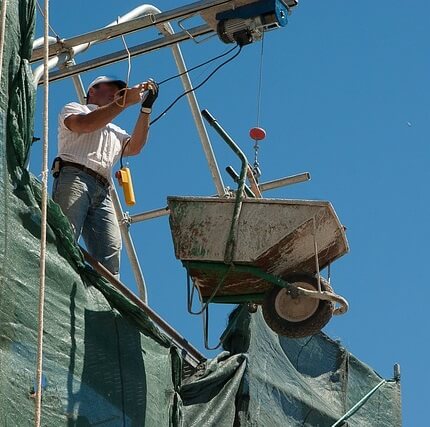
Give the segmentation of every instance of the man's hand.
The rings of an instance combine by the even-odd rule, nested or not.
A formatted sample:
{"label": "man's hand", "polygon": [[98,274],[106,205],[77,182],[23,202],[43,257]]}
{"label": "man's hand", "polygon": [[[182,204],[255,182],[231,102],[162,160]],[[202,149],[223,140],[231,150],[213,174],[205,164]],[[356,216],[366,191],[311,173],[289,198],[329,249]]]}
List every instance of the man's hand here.
{"label": "man's hand", "polygon": [[118,91],[115,95],[114,102],[121,107],[126,108],[137,103],[141,102],[141,94],[145,89],[148,83],[141,83],[129,88],[125,88]]}
{"label": "man's hand", "polygon": [[123,154],[127,156],[139,154],[147,140],[148,132],[150,121],[149,115],[151,112],[152,106],[158,95],[158,85],[154,81],[150,80],[145,85],[146,92],[142,95],[141,113],[137,121],[131,137],[127,144]]}
{"label": "man's hand", "polygon": [[142,99],[141,108],[141,112],[143,113],[150,114],[152,110],[152,107],[154,103],[158,96],[159,90],[158,84],[154,81],[150,79],[147,83],[147,92],[145,92]]}

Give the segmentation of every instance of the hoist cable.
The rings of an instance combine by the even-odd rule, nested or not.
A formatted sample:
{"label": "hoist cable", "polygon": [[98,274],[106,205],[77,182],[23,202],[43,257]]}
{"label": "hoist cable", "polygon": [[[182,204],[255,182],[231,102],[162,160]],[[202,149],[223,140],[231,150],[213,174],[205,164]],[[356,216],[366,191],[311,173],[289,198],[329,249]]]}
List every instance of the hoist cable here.
{"label": "hoist cable", "polygon": [[216,67],[202,82],[193,88],[187,91],[186,91],[179,96],[161,113],[154,119],[150,122],[150,125],[153,125],[155,123],[169,111],[181,98],[194,91],[195,91],[204,85],[217,71],[237,57],[240,53],[242,49],[242,46],[239,46],[239,50],[231,57]]}
{"label": "hoist cable", "polygon": [[233,50],[237,49],[238,45],[235,45],[233,48],[224,53],[210,59],[204,62],[186,70],[186,71],[180,73],[172,76],[163,80],[158,83],[158,87],[165,83],[173,79],[177,78],[181,76],[197,69],[210,63],[227,55],[233,51]]}
{"label": "hoist cable", "polygon": [[260,124],[261,102],[262,89],[263,75],[263,69],[264,47],[264,32],[262,37],[261,44],[261,48],[260,57],[258,86],[257,97],[257,126],[258,128]]}
{"label": "hoist cable", "polygon": [[[257,105],[257,109],[256,116],[257,127],[260,127],[261,103],[262,94],[263,76],[263,70],[264,48],[264,32],[261,41],[261,46],[259,66],[258,86],[257,93],[257,99],[256,101]],[[259,142],[256,138],[254,141],[254,164],[253,164],[255,176],[258,179],[260,174],[258,158]]]}

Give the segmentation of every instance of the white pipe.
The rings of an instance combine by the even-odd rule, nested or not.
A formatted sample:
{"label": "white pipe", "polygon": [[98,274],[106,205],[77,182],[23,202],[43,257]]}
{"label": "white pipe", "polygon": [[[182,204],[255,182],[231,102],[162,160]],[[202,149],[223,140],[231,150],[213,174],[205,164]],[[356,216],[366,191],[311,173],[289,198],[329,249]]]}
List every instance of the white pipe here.
{"label": "white pipe", "polygon": [[[142,15],[151,15],[155,13],[160,13],[159,9],[158,9],[151,5],[142,5],[137,7],[131,11],[116,20],[105,26],[107,28],[137,18]],[[85,51],[92,45],[100,41],[101,40],[94,40],[94,41],[86,43],[76,46],[72,48],[72,56]]]}
{"label": "white pipe", "polygon": [[[90,42],[73,47],[69,53],[62,53],[51,58],[48,64],[49,69],[62,65],[72,60],[76,54],[84,52],[92,45],[98,42],[98,40]],[[159,13],[160,10],[150,5],[142,5],[129,12],[125,15],[110,23],[105,28],[127,21],[134,19],[143,14],[149,15],[155,13]],[[44,65],[42,64],[34,70],[33,74],[34,76],[34,84],[37,86],[43,74]],[[38,38],[33,44],[33,49],[43,43],[44,38]],[[49,36],[48,41],[54,43],[58,41],[54,38]]]}
{"label": "white pipe", "polygon": [[[48,63],[49,70],[57,66],[60,68],[62,65],[64,69],[64,65],[70,62],[70,65],[76,65],[76,63],[73,59],[68,61],[69,56],[64,54],[60,54],[52,58]],[[84,105],[86,95],[82,80],[79,75],[71,76],[80,102]],[[40,80],[43,75],[44,65],[42,64],[33,71],[34,81],[35,85],[37,86]],[[44,37],[40,37],[33,42],[33,50],[43,45],[44,41]],[[48,42],[50,45],[57,42],[57,38],[50,36],[48,38]]]}
{"label": "white pipe", "polygon": [[[33,50],[43,46],[45,38],[43,37],[41,37],[33,41]],[[50,36],[49,35],[48,40],[49,45],[56,43],[57,43],[58,39],[52,36]]]}
{"label": "white pipe", "polygon": [[[155,51],[163,48],[172,46],[173,44],[188,40],[193,37],[197,37],[201,35],[205,35],[214,32],[209,25],[205,24],[200,26],[194,27],[185,31],[178,32],[173,35],[166,36],[157,38],[153,40],[131,47],[128,51],[125,49],[82,62],[76,65],[67,65],[67,67],[57,71],[51,72],[49,78],[51,82],[67,78],[77,74],[86,72],[98,68],[102,67],[128,59],[129,54],[133,57]],[[39,84],[43,84],[42,80]]]}
{"label": "white pipe", "polygon": [[[68,57],[67,55],[63,53],[52,58],[48,62],[49,70],[57,66],[58,65],[66,62]],[[40,66],[36,67],[33,72],[34,84],[37,88],[37,86],[44,73],[44,67],[45,63],[42,63]],[[45,37],[41,37],[33,41],[33,50],[40,47],[44,45]],[[49,45],[53,44],[57,42],[57,38],[48,35],[48,43]]]}
{"label": "white pipe", "polygon": [[[61,54],[54,57],[50,59],[49,60],[47,64],[48,66],[48,70],[50,70],[56,67],[56,66],[60,66],[64,64],[71,59],[69,55],[65,53],[61,53]],[[37,88],[37,86],[41,78],[43,77],[45,64],[38,66],[33,72],[34,84]]]}
{"label": "white pipe", "polygon": [[[145,16],[141,17],[110,27],[106,27],[84,34],[73,37],[69,39],[63,39],[58,41],[51,50],[51,55],[61,51],[70,49],[80,44],[87,44],[95,39],[101,41],[110,39],[126,34],[147,28],[154,25],[154,18],[157,23],[166,22],[195,15],[202,11],[212,9],[218,6],[230,4],[232,0],[202,0],[194,3],[176,8],[163,13],[158,14],[151,19]],[[43,59],[43,53],[38,49],[33,52],[30,62],[35,62]]]}

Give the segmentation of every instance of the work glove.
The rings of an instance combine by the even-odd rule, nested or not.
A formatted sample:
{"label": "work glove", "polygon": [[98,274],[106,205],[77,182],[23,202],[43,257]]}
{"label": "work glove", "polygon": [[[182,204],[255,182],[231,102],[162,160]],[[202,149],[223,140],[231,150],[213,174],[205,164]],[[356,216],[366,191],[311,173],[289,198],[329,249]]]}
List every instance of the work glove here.
{"label": "work glove", "polygon": [[158,96],[159,88],[157,83],[151,79],[149,79],[148,82],[148,87],[147,91],[144,92],[142,99],[141,108],[141,112],[143,113],[150,114],[152,110],[152,107],[154,103]]}

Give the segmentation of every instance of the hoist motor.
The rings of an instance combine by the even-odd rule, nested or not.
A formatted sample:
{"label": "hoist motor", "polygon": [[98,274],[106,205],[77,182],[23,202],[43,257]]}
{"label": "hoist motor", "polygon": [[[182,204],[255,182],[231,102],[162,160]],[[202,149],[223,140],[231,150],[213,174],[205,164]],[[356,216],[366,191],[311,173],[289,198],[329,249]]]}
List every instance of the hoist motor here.
{"label": "hoist motor", "polygon": [[241,45],[245,45],[261,39],[264,32],[274,29],[286,26],[287,22],[287,17],[290,11],[290,8],[298,4],[298,0],[261,0],[254,3],[244,5],[228,11],[219,12],[216,16],[218,22],[217,27],[217,32],[221,40],[226,43],[237,43]]}

